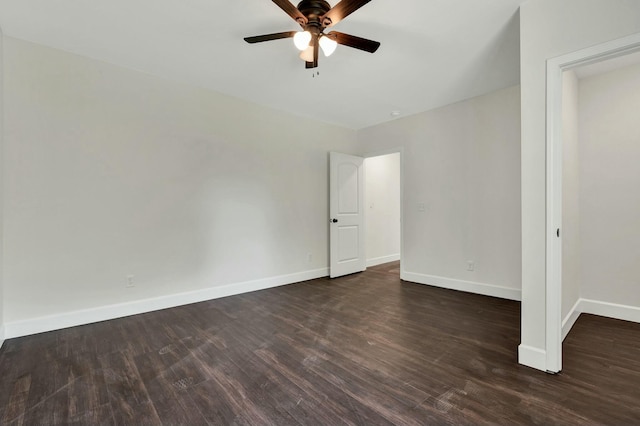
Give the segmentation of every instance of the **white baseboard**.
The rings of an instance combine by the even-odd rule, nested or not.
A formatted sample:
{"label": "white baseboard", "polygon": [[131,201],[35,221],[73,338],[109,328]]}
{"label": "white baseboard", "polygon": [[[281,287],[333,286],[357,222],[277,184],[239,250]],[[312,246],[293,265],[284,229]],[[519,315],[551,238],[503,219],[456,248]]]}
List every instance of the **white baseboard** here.
{"label": "white baseboard", "polygon": [[1,349],[4,343],[5,339],[5,332],[4,325],[0,326],[0,349]]}
{"label": "white baseboard", "polygon": [[579,317],[581,313],[591,314],[611,318],[640,323],[640,307],[631,306],[580,298],[573,307],[563,321],[562,326],[562,339],[564,340]]}
{"label": "white baseboard", "polygon": [[580,311],[583,313],[592,314],[617,319],[640,323],[640,307],[631,306],[593,300],[587,299],[580,299]]}
{"label": "white baseboard", "polygon": [[6,323],[4,327],[4,338],[8,339],[97,322],[119,318],[189,304],[245,293],[280,286],[328,276],[328,268],[313,270],[238,283],[163,296],[130,302],[99,307],[24,320]]}
{"label": "white baseboard", "polygon": [[518,362],[523,365],[546,372],[546,351],[541,349],[522,344],[520,344],[518,348]]}
{"label": "white baseboard", "polygon": [[401,279],[411,282],[473,293],[512,300],[521,301],[521,290],[489,284],[462,280],[402,271],[401,274]]}
{"label": "white baseboard", "polygon": [[564,340],[579,317],[581,313],[581,305],[582,299],[578,299],[567,315],[562,322],[562,340]]}
{"label": "white baseboard", "polygon": [[371,267],[386,263],[387,263],[400,260],[400,253],[392,255],[379,257],[375,258],[367,259],[366,264],[367,267]]}

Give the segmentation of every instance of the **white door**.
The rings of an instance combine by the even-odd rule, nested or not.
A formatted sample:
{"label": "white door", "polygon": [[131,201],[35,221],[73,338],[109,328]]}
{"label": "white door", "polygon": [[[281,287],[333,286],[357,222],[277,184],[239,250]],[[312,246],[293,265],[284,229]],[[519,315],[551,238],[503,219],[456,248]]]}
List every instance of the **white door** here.
{"label": "white door", "polygon": [[336,277],[366,270],[366,259],[364,251],[364,185],[363,158],[334,152],[330,152],[330,277]]}

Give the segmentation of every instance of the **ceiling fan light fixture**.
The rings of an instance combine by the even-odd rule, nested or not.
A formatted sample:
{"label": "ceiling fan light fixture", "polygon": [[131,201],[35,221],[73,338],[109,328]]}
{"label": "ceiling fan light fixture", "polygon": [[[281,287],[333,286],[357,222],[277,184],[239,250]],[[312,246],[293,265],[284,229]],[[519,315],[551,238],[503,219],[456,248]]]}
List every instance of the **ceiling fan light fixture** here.
{"label": "ceiling fan light fixture", "polygon": [[323,35],[319,40],[319,44],[325,56],[329,57],[335,51],[338,44],[336,41],[329,37],[325,35]]}
{"label": "ceiling fan light fixture", "polygon": [[314,60],[314,50],[313,46],[308,46],[307,48],[303,50],[300,54],[300,58],[306,62],[313,62]]}
{"label": "ceiling fan light fixture", "polygon": [[311,33],[308,31],[300,31],[295,34],[293,38],[294,42],[295,45],[297,49],[303,51],[308,48],[312,37]]}
{"label": "ceiling fan light fixture", "polygon": [[336,0],[333,8],[327,0],[299,0],[298,6],[294,6],[293,0],[271,0],[301,27],[296,31],[286,31],[243,38],[246,42],[251,44],[288,38],[292,38],[297,49],[301,51],[300,57],[305,61],[305,69],[318,68],[318,62],[319,50],[322,49],[325,56],[330,56],[335,50],[338,44],[370,53],[374,53],[380,46],[379,42],[336,31],[331,31],[324,35],[325,29],[330,28],[371,1],[372,0]]}

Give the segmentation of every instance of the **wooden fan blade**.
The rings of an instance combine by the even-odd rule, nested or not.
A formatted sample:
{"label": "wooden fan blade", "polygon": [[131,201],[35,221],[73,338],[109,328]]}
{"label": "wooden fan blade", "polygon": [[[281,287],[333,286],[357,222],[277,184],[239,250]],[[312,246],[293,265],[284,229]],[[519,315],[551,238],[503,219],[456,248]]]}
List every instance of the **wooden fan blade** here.
{"label": "wooden fan blade", "polygon": [[262,35],[258,36],[246,37],[244,39],[246,42],[251,44],[261,42],[293,37],[296,33],[296,31],[288,31],[284,32]]}
{"label": "wooden fan blade", "polygon": [[293,19],[301,25],[305,25],[308,21],[306,17],[288,0],[271,0]]}
{"label": "wooden fan blade", "polygon": [[374,53],[380,46],[379,42],[335,31],[331,31],[331,32],[325,35],[335,40],[339,44],[347,46],[372,53]]}
{"label": "wooden fan blade", "polygon": [[[366,4],[372,0],[342,0],[329,10],[325,15],[321,17],[321,22],[327,27],[333,26],[346,17]],[[330,18],[330,23],[325,19]]]}

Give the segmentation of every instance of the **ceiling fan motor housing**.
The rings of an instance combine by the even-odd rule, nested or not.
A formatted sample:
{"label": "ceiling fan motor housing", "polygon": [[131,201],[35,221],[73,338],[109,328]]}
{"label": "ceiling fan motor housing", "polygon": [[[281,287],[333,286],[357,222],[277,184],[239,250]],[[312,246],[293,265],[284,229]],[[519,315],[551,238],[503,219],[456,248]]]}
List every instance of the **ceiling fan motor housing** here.
{"label": "ceiling fan motor housing", "polygon": [[[325,18],[321,22],[321,19],[331,8],[330,4],[324,0],[303,0],[298,4],[297,9],[306,17],[308,21],[305,29],[316,33],[321,32],[324,27],[328,26],[332,23],[330,18]],[[316,31],[311,30],[316,29]]]}

